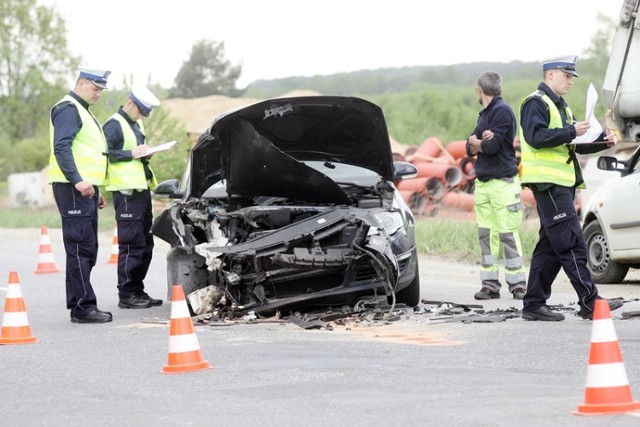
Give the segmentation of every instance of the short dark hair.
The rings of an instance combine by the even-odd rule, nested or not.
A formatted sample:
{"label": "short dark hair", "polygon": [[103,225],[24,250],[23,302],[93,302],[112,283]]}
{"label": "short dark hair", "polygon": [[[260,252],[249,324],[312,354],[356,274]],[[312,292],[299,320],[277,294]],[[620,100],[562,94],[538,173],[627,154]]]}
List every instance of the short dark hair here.
{"label": "short dark hair", "polygon": [[477,83],[486,95],[491,96],[497,96],[501,95],[502,89],[502,77],[499,73],[495,72],[483,72],[478,78]]}

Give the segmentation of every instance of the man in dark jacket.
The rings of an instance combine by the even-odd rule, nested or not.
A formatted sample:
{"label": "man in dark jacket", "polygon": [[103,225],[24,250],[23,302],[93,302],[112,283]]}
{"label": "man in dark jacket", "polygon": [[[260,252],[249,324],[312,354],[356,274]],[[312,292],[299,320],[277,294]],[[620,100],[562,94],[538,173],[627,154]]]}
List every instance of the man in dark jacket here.
{"label": "man in dark jacket", "polygon": [[526,291],[524,260],[519,233],[522,217],[521,189],[515,152],[514,141],[517,126],[514,114],[510,106],[501,99],[502,87],[502,76],[494,72],[485,72],[478,77],[476,90],[479,102],[483,107],[478,118],[477,125],[467,142],[466,148],[468,156],[478,156],[475,167],[476,181],[474,193],[474,204],[478,226],[478,235],[481,251],[481,290],[473,296],[477,300],[495,299],[500,297],[499,267],[498,262],[501,247],[503,248],[505,269],[505,280],[514,299],[522,299]]}

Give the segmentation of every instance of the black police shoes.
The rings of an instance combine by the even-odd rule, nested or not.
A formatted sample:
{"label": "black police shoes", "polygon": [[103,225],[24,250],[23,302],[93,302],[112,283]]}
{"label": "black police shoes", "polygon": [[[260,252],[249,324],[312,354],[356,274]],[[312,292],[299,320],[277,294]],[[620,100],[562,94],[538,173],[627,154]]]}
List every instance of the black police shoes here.
{"label": "black police shoes", "polygon": [[553,312],[548,306],[544,305],[534,310],[523,310],[522,317],[524,320],[535,321],[539,320],[542,321],[561,321],[565,319],[564,314]]}
{"label": "black police shoes", "polygon": [[152,306],[159,306],[163,304],[163,301],[160,299],[155,299],[151,297],[145,292],[137,296],[142,300],[146,301]]}
{"label": "black police shoes", "polygon": [[106,323],[112,321],[112,314],[109,312],[102,311],[97,308],[85,316],[81,318],[71,317],[71,322],[76,323]]}
{"label": "black police shoes", "polygon": [[129,296],[124,298],[119,299],[118,307],[125,309],[142,309],[151,307],[150,301],[145,300],[138,296],[134,295]]}
{"label": "black police shoes", "polygon": [[[609,307],[610,311],[613,311],[618,309],[622,307],[624,303],[623,302],[622,300],[618,299],[610,299],[608,300],[607,300]],[[588,310],[584,308],[581,308],[577,315],[587,320],[592,320],[593,316],[593,308],[592,310]]]}

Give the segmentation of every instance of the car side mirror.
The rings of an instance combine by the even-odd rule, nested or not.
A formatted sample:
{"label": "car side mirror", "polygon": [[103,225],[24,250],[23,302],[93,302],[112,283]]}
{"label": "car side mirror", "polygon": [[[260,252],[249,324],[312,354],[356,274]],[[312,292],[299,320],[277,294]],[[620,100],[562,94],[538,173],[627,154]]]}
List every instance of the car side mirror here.
{"label": "car side mirror", "polygon": [[623,161],[611,156],[600,156],[597,161],[597,167],[602,170],[609,171],[617,171],[623,173],[626,171],[627,166],[627,162]]}
{"label": "car side mirror", "polygon": [[158,184],[154,191],[155,195],[163,196],[175,199],[183,198],[184,194],[185,193],[178,188],[178,179],[170,179],[162,182]]}
{"label": "car side mirror", "polygon": [[406,179],[415,178],[417,175],[417,168],[411,163],[404,161],[394,161],[394,181],[398,181]]}

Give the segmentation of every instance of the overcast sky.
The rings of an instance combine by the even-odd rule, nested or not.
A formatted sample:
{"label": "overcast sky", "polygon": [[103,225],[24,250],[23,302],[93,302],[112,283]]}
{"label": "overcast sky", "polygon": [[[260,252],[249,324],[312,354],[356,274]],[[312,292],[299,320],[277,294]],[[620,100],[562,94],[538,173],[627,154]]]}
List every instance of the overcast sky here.
{"label": "overcast sky", "polygon": [[66,22],[69,47],[72,53],[83,58],[83,64],[112,70],[110,81],[114,87],[120,87],[123,75],[130,76],[140,84],[150,80],[169,88],[181,66],[188,59],[192,45],[202,39],[225,42],[226,57],[235,65],[242,65],[242,74],[238,83],[241,88],[256,80],[300,76],[322,75],[366,69],[423,65],[445,65],[482,61],[508,62],[513,60],[536,61],[571,54],[582,55],[599,26],[598,12],[617,20],[623,0],[537,0],[533,1],[507,0],[386,0],[326,0],[320,1],[290,0],[185,0],[177,1],[139,0],[118,0],[84,2],[76,0],[39,0],[41,4],[54,5]]}

